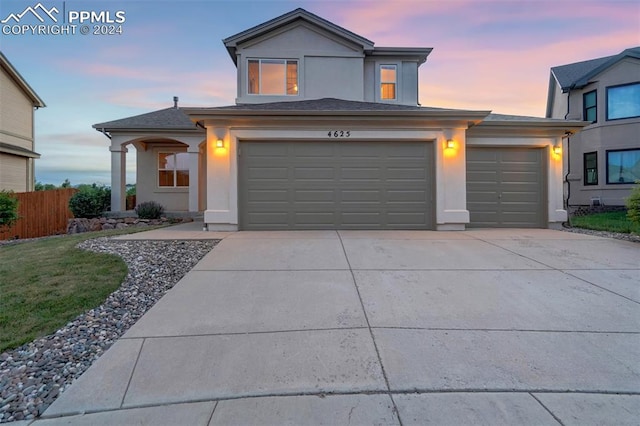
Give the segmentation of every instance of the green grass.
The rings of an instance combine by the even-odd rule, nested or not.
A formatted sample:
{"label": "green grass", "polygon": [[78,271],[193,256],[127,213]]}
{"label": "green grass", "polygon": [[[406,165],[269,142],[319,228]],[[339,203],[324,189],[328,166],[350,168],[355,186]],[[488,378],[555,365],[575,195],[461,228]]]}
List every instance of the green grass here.
{"label": "green grass", "polygon": [[49,238],[0,246],[0,352],[17,347],[34,339],[52,333],[80,314],[101,304],[109,294],[119,287],[127,273],[127,266],[120,257],[114,255],[93,253],[75,248],[76,244],[87,239],[108,235],[117,235],[141,231],[141,229],[129,229],[120,231],[104,231]]}
{"label": "green grass", "polygon": [[626,215],[626,212],[622,211],[623,212],[616,212],[600,213],[583,216],[576,216],[571,219],[571,225],[575,227],[603,231],[640,234],[640,225],[631,222]]}

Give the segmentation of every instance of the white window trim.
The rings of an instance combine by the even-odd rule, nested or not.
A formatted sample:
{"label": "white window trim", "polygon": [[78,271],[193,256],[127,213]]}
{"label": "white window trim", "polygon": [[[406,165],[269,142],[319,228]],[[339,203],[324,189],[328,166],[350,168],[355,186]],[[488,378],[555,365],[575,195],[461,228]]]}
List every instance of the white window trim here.
{"label": "white window trim", "polygon": [[[184,189],[189,187],[189,185],[181,186],[177,186],[177,171],[185,171],[189,174],[189,169],[177,169],[177,161],[174,169],[161,169],[159,166],[159,158],[161,154],[168,154],[172,155],[181,154],[187,154],[187,150],[164,150],[160,150],[156,152],[156,168],[157,172],[156,177],[156,185],[157,189],[170,190],[180,189]],[[160,185],[160,171],[173,171],[173,186],[164,186]],[[191,176],[188,177],[191,179]]]}
{"label": "white window trim", "polygon": [[[378,69],[378,75],[379,83],[378,85],[379,97],[381,101],[398,101],[398,90],[399,86],[398,81],[399,79],[398,64],[384,63],[383,64],[379,64]],[[382,71],[383,67],[392,67],[395,71],[395,81],[392,83],[395,85],[394,90],[394,98],[383,98],[382,87],[383,84],[387,84],[392,82],[383,81],[382,76]]]}
{"label": "white window trim", "polygon": [[[287,97],[292,96],[299,96],[300,90],[300,62],[298,59],[286,58],[247,58],[246,63],[246,92],[247,96],[283,96]],[[250,92],[249,70],[249,61],[258,61],[259,77],[260,81],[259,82],[260,91],[262,91],[262,60],[280,61],[283,61],[285,66],[284,81],[285,92],[281,94],[275,94],[253,93]],[[296,83],[297,89],[295,94],[287,94],[287,65],[290,63],[296,62]]]}

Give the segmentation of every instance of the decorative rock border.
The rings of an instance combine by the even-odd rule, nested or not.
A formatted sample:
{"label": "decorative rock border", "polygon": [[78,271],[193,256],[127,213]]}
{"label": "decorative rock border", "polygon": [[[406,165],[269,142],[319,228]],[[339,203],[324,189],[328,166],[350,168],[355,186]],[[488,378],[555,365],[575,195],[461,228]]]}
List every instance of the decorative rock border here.
{"label": "decorative rock border", "polygon": [[95,231],[114,229],[124,229],[132,226],[137,227],[142,227],[181,223],[192,222],[193,218],[172,218],[162,217],[159,219],[140,219],[135,217],[111,218],[102,217],[89,219],[85,218],[77,218],[69,219],[67,227],[67,234],[74,234]]}

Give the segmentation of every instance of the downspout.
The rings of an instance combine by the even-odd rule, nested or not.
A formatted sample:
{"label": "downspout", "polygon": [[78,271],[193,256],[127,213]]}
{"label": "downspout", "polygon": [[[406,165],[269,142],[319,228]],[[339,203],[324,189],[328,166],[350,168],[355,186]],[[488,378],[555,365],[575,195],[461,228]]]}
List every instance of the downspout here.
{"label": "downspout", "polygon": [[[567,227],[571,227],[570,201],[571,191],[571,185],[568,177],[571,171],[570,142],[570,138],[571,134],[570,132],[566,134],[567,150],[566,148],[567,162],[567,172],[564,177],[564,181],[566,182],[567,186],[567,196],[565,202],[565,207],[567,211],[567,222],[563,223],[563,226]],[[570,96],[571,88],[569,88],[567,94],[567,111],[565,115],[564,119],[567,120],[570,110]]]}

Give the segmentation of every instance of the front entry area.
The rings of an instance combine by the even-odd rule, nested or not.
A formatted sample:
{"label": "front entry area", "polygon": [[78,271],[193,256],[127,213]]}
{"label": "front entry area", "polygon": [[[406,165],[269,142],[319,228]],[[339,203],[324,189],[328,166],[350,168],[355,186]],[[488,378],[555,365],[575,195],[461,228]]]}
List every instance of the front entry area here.
{"label": "front entry area", "polygon": [[545,150],[540,148],[467,147],[467,204],[470,215],[470,227],[546,228],[546,170],[544,158]]}
{"label": "front entry area", "polygon": [[240,141],[238,153],[238,186],[239,228],[245,230],[312,229],[434,229],[433,209],[433,144],[428,142],[406,142],[342,141],[294,141],[284,142],[262,141]]}

